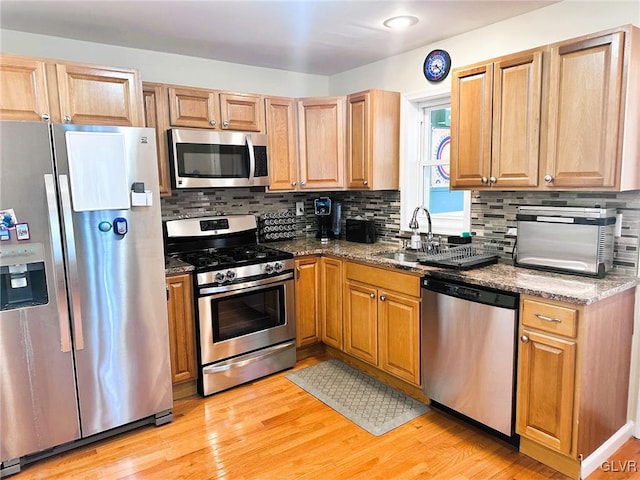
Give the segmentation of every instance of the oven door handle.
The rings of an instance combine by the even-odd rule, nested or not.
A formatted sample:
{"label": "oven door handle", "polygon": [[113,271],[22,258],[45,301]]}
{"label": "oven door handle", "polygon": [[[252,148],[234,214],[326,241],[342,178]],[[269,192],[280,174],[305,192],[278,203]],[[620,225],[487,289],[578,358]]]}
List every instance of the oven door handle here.
{"label": "oven door handle", "polygon": [[294,342],[292,341],[270,347],[266,349],[243,356],[241,359],[231,359],[216,365],[211,365],[203,368],[203,374],[211,374],[231,370],[229,369],[243,367],[279,353],[294,346]]}
{"label": "oven door handle", "polygon": [[245,282],[237,284],[224,285],[220,286],[203,288],[199,289],[199,297],[215,294],[219,296],[225,296],[221,294],[235,294],[240,290],[245,290],[249,289],[254,290],[258,287],[273,286],[274,283],[280,283],[284,281],[293,279],[293,272],[289,272],[282,275],[271,277],[267,279],[262,279],[249,282]]}

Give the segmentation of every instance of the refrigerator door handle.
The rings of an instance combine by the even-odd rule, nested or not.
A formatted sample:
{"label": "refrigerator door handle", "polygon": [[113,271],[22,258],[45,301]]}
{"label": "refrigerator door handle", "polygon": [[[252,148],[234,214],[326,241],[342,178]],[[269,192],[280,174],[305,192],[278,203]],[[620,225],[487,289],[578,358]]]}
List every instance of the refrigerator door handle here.
{"label": "refrigerator door handle", "polygon": [[77,264],[75,241],[73,225],[71,201],[68,176],[60,174],[59,179],[60,194],[62,204],[63,222],[66,240],[66,247],[70,298],[73,321],[74,339],[75,349],[80,350],[84,349],[84,343],[82,325],[82,320],[79,290],[79,280]]}
{"label": "refrigerator door handle", "polygon": [[64,280],[64,269],[62,245],[60,229],[60,223],[57,208],[57,200],[56,196],[54,178],[52,174],[44,174],[45,189],[51,237],[51,242],[54,270],[54,280],[56,291],[59,324],[61,340],[61,352],[71,352],[71,336],[65,285]]}

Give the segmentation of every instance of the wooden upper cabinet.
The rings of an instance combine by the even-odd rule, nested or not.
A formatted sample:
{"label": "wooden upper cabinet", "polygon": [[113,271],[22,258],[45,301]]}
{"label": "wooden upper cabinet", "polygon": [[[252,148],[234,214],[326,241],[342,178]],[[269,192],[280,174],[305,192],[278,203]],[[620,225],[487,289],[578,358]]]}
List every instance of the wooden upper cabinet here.
{"label": "wooden upper cabinet", "polygon": [[[619,31],[560,43],[551,46],[549,81],[549,106],[546,161],[543,180],[548,187],[611,188],[618,186],[621,167],[623,121],[625,99],[629,95],[635,98],[635,104],[626,103],[630,115],[637,120],[640,107],[640,96],[630,91],[623,95],[623,86],[638,91],[638,77],[635,81],[623,78],[625,67],[631,69],[632,64],[640,65],[640,60],[631,56],[631,31]],[[638,121],[630,126],[635,129],[635,140],[629,139],[635,146],[635,164],[638,156]],[[636,29],[634,52],[637,58],[639,48]],[[628,37],[625,46],[625,33]]]}
{"label": "wooden upper cabinet", "polygon": [[298,100],[299,156],[300,180],[299,185],[300,189],[313,189],[320,190],[344,188],[345,152],[345,134],[346,96],[336,97],[307,98]]}
{"label": "wooden upper cabinet", "polygon": [[166,85],[144,82],[143,89],[145,124],[146,127],[155,128],[158,158],[159,191],[161,195],[171,195],[171,187],[169,165],[167,131],[169,124],[167,103],[168,97]]}
{"label": "wooden upper cabinet", "polygon": [[491,62],[454,70],[452,84],[451,161],[451,187],[456,188],[478,188],[497,187],[501,188],[536,187],[538,183],[538,169],[540,153],[540,143],[539,139],[541,110],[543,49],[538,49],[496,59]]}
{"label": "wooden upper cabinet", "polygon": [[291,98],[275,97],[265,97],[266,128],[268,137],[268,154],[270,182],[269,191],[291,191],[296,189],[298,177],[297,142],[295,100]]}
{"label": "wooden upper cabinet", "polygon": [[17,120],[32,121],[45,120],[68,123],[128,126],[144,126],[144,120],[141,81],[137,70],[67,63],[53,60],[6,55],[1,55],[0,60],[0,79],[3,87],[0,94],[0,115],[3,120]]}
{"label": "wooden upper cabinet", "polygon": [[46,80],[45,62],[38,59],[1,55],[0,60],[0,83],[2,87],[0,91],[0,119],[5,120],[34,121],[40,121],[44,120],[59,121],[59,117],[53,118],[49,103]]}
{"label": "wooden upper cabinet", "polygon": [[385,189],[398,189],[399,181],[399,136],[400,114],[400,94],[396,92],[377,90],[370,90],[352,94],[347,97],[347,188],[352,189],[380,190]]}
{"label": "wooden upper cabinet", "polygon": [[468,188],[481,186],[487,184],[491,169],[492,103],[493,67],[489,64],[457,69],[452,72],[451,125],[450,164],[451,176],[450,184],[452,188]]}
{"label": "wooden upper cabinet", "polygon": [[211,128],[219,128],[220,122],[218,100],[218,93],[207,89],[172,87],[168,88],[169,101],[170,123],[171,126]]}
{"label": "wooden upper cabinet", "polygon": [[262,96],[250,94],[227,92],[198,88],[172,86],[168,88],[169,100],[170,123],[172,126],[210,128],[225,130],[264,132],[265,117]]}
{"label": "wooden upper cabinet", "polygon": [[59,98],[62,121],[66,123],[133,126],[144,126],[141,82],[138,74],[135,70],[70,64],[57,64],[56,68]]}
{"label": "wooden upper cabinet", "polygon": [[264,132],[265,128],[265,114],[262,96],[250,94],[221,92],[219,98],[220,111],[221,113],[222,129],[245,131]]}
{"label": "wooden upper cabinet", "polygon": [[451,171],[451,187],[466,189],[494,188],[544,190],[592,190],[619,191],[640,189],[640,136],[638,132],[640,122],[640,28],[629,25],[452,70]]}
{"label": "wooden upper cabinet", "polygon": [[537,50],[508,57],[495,61],[493,65],[493,110],[492,133],[491,172],[489,183],[501,187],[535,187],[538,183],[538,169],[540,157],[540,129],[542,84],[543,50]]}

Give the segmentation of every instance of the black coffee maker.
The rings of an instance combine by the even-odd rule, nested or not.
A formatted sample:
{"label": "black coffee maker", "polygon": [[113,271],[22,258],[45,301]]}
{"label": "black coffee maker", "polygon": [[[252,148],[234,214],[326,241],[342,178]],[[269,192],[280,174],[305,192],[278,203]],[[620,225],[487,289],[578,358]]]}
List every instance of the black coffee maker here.
{"label": "black coffee maker", "polygon": [[328,197],[321,197],[314,200],[314,209],[315,213],[318,218],[318,231],[315,237],[323,243],[327,243],[330,240],[334,239],[335,235],[333,229],[332,200]]}

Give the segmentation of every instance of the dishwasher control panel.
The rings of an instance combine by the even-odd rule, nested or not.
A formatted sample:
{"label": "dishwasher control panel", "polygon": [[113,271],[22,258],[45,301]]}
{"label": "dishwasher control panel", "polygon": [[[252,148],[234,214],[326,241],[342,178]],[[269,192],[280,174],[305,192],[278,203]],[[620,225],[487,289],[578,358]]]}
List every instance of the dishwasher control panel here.
{"label": "dishwasher control panel", "polygon": [[429,277],[422,277],[421,282],[422,288],[453,297],[503,308],[512,309],[518,309],[519,298],[517,294],[513,293],[494,290],[486,287],[476,287],[471,285],[436,279]]}

